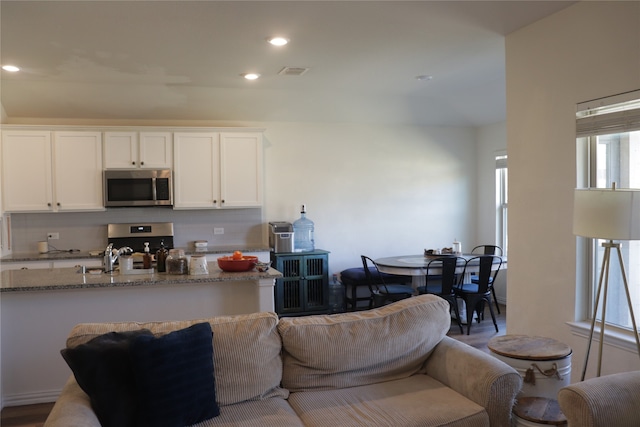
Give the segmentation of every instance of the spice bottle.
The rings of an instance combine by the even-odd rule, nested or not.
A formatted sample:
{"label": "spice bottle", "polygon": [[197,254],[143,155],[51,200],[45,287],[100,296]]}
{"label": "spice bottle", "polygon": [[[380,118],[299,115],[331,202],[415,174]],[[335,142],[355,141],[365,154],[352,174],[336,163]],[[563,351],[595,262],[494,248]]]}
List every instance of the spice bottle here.
{"label": "spice bottle", "polygon": [[165,248],[164,244],[164,240],[161,240],[160,247],[157,251],[156,254],[156,259],[157,271],[160,272],[166,272],[166,259],[168,255],[169,251]]}

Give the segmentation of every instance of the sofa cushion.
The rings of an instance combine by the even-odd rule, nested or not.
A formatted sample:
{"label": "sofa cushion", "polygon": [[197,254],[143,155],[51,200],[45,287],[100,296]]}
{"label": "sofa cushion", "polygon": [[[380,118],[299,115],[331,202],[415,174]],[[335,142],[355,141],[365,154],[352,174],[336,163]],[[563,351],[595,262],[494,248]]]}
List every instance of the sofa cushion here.
{"label": "sofa cushion", "polygon": [[126,332],[112,332],[97,336],[85,343],[72,348],[66,348],[61,351],[62,356],[69,366],[82,390],[89,396],[92,407],[103,427],[134,427],[137,406],[136,401],[135,380],[130,359],[130,343],[138,337],[144,335],[152,337],[150,330],[135,330]]}
{"label": "sofa cushion", "polygon": [[438,342],[444,337],[450,325],[449,303],[441,298],[433,295],[424,295],[410,298],[373,310],[333,315],[323,315],[280,319],[278,326],[282,339],[284,367],[282,385],[290,391],[311,390],[325,390],[359,386],[408,377],[418,372],[422,365]]}
{"label": "sofa cushion", "polygon": [[162,322],[87,323],[76,325],[71,331],[67,340],[67,346],[73,346],[109,331],[125,331],[146,328],[156,335],[161,335],[205,321],[212,325],[213,337],[216,396],[220,407],[252,399],[260,399],[278,396],[286,398],[289,392],[279,387],[282,375],[281,340],[277,330],[278,316],[271,312],[262,312],[243,315],[221,316],[197,320]]}
{"label": "sofa cushion", "polygon": [[489,418],[484,408],[461,395],[429,376],[419,374],[403,379],[339,390],[311,391],[293,392],[288,401],[307,427],[323,427],[332,425],[341,427],[426,426],[471,427],[489,426]]}
{"label": "sofa cushion", "polygon": [[269,426],[280,427],[304,427],[304,425],[296,413],[285,399],[277,397],[267,399],[248,401],[226,406],[221,411],[221,415],[217,417],[206,420],[190,427],[265,427]]}
{"label": "sofa cushion", "polygon": [[213,360],[212,331],[209,323],[204,322],[158,337],[146,335],[137,337],[131,344],[130,351],[139,407],[137,414],[137,427],[181,427],[194,424],[219,415],[220,411],[216,401]]}

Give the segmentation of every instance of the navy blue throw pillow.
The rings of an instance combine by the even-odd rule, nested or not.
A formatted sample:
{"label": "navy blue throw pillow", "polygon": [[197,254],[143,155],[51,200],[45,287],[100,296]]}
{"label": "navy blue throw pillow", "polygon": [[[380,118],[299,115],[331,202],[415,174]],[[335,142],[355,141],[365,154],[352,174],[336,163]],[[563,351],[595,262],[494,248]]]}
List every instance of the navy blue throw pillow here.
{"label": "navy blue throw pillow", "polygon": [[218,416],[220,412],[216,401],[213,358],[212,331],[209,323],[199,323],[187,328],[158,337],[148,336],[139,336],[131,343],[131,358],[138,396],[137,427],[151,426],[156,427],[185,427]]}
{"label": "navy blue throw pillow", "polygon": [[61,351],[62,356],[71,369],[79,385],[90,398],[91,405],[103,427],[135,427],[136,423],[137,396],[135,390],[135,381],[130,360],[129,348],[132,341],[139,336],[154,337],[148,329],[128,332],[111,332],[94,338],[86,343],[73,348],[66,348]]}

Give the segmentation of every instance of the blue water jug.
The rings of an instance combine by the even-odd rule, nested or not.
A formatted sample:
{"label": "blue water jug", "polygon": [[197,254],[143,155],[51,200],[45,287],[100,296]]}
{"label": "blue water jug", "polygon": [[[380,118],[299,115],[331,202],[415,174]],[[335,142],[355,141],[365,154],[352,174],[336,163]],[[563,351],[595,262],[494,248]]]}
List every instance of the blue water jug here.
{"label": "blue water jug", "polygon": [[315,247],[314,242],[314,222],[307,218],[306,217],[306,205],[303,204],[301,208],[301,217],[293,223],[294,239],[294,252],[305,252],[314,251]]}

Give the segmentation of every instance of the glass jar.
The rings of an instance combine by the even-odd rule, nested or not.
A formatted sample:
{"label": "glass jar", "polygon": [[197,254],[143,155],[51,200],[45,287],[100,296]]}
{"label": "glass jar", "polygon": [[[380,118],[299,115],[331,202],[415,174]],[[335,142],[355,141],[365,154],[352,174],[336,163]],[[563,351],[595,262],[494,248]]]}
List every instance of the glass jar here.
{"label": "glass jar", "polygon": [[171,249],[166,259],[166,272],[169,274],[173,274],[177,275],[188,274],[188,262],[183,249]]}

